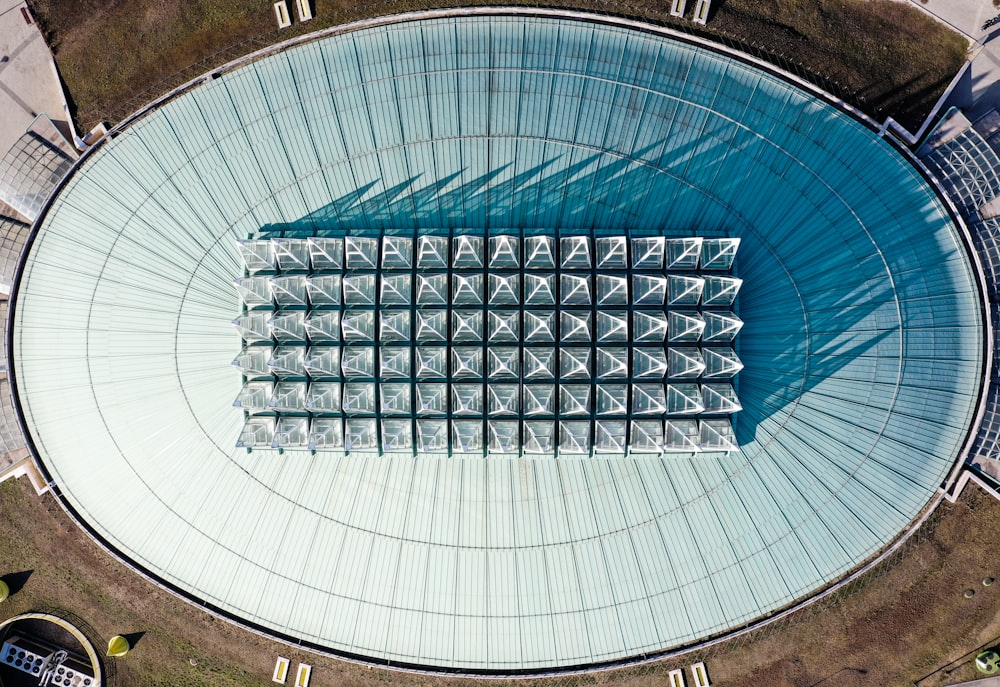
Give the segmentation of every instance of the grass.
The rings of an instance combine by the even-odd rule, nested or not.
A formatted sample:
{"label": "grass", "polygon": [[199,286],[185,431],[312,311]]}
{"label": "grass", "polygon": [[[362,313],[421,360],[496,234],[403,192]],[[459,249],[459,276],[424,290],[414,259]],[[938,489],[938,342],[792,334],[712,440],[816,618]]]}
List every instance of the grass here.
{"label": "grass", "polygon": [[[715,687],[798,685],[851,685],[855,687],[917,684],[921,687],[937,687],[975,677],[972,658],[981,647],[1000,644],[1000,582],[984,588],[982,578],[999,576],[1000,544],[993,532],[1000,515],[1000,503],[971,484],[956,504],[942,504],[900,554],[829,600],[822,600],[783,620],[719,646],[704,656]],[[666,671],[693,663],[692,657],[628,669],[539,681],[509,683],[407,674],[363,667],[299,651],[234,627],[180,600],[129,571],[80,532],[49,495],[37,498],[24,479],[0,484],[0,574],[31,571],[23,587],[0,606],[0,620],[31,609],[56,609],[85,620],[96,644],[103,645],[111,635],[145,632],[127,657],[113,661],[111,687],[266,687],[277,654],[314,665],[312,687],[363,687],[415,685],[421,687],[475,687],[514,684],[518,687],[612,685],[624,687],[650,687],[666,684]],[[963,596],[965,589],[977,590],[970,600]]]}
{"label": "grass", "polygon": [[[28,0],[54,52],[79,123],[85,131],[99,121],[115,123],[160,94],[231,59],[292,36],[356,19],[402,11],[460,4],[483,4],[489,0],[382,0],[364,6],[342,0],[315,0],[315,20],[278,32],[270,3],[264,0],[203,0],[199,2],[172,2],[164,0]],[[964,60],[966,41],[906,3],[893,0],[715,0],[706,32],[728,43],[739,44],[819,83],[857,104],[880,121],[889,114],[915,130]],[[557,6],[587,9],[636,17],[689,30],[694,24],[669,17],[669,0],[630,0],[626,3],[603,0],[558,0]],[[695,0],[688,0],[688,20],[693,12]]]}

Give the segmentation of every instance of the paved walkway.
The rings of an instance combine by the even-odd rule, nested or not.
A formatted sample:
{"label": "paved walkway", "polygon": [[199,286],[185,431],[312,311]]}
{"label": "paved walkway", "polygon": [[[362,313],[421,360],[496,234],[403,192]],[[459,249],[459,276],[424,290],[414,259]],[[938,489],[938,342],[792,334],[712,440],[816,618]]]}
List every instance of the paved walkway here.
{"label": "paved walkway", "polygon": [[993,108],[1000,108],[1000,23],[983,32],[982,26],[988,20],[1000,14],[1000,9],[993,6],[992,0],[929,0],[925,3],[920,0],[908,0],[915,6],[931,14],[972,40],[982,43],[982,47],[976,51],[971,67],[965,74],[948,99],[946,105],[960,107],[973,122]]}
{"label": "paved walkway", "polygon": [[[4,155],[27,128],[37,114],[43,113],[49,116],[68,140],[72,140],[61,87],[56,75],[51,54],[42,35],[22,0],[0,0],[0,158]],[[31,23],[25,17],[26,13]]]}

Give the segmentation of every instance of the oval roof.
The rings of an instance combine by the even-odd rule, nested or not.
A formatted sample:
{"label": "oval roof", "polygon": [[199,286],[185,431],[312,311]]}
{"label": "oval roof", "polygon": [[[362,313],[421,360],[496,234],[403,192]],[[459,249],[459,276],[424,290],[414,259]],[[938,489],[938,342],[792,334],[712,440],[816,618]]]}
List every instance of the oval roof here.
{"label": "oval roof", "polygon": [[[17,395],[37,451],[68,504],[121,555],[180,590],[253,625],[349,655],[416,666],[492,672],[541,670],[621,660],[689,643],[742,625],[811,594],[888,545],[926,505],[954,465],[975,415],[983,365],[983,326],[975,276],[957,228],[931,188],[907,160],[860,122],[779,78],[729,57],[660,35],[592,21],[520,16],[454,16],[373,26],[306,43],[229,71],[152,110],[91,154],[51,204],[24,265],[11,340]],[[240,309],[232,283],[241,269],[234,241],[278,225],[357,228],[518,227],[625,229],[740,236],[741,294],[739,453],[590,460],[459,460],[236,450],[242,416],[231,407],[241,379],[231,363],[241,344],[230,323]]]}

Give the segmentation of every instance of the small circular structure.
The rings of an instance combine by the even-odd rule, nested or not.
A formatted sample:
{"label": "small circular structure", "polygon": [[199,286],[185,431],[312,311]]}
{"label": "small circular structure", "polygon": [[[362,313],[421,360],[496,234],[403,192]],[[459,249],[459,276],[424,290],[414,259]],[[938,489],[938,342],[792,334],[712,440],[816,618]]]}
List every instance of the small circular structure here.
{"label": "small circular structure", "polygon": [[103,669],[99,656],[92,643],[81,630],[72,623],[55,615],[46,613],[24,613],[0,623],[0,684],[18,684],[26,675],[37,682],[49,675],[49,684],[64,685],[68,687],[99,687],[103,684]]}
{"label": "small circular structure", "polygon": [[980,653],[975,660],[975,664],[978,671],[984,674],[991,675],[997,673],[1000,668],[1000,655],[994,650],[990,650]]}

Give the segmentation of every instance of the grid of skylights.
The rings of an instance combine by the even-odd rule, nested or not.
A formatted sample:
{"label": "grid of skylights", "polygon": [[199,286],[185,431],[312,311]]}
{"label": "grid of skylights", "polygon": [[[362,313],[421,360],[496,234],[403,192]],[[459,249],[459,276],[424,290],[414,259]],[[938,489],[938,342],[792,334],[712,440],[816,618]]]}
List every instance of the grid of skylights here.
{"label": "grid of skylights", "polygon": [[737,448],[730,419],[741,408],[732,383],[742,365],[732,346],[743,322],[732,311],[742,281],[730,275],[740,239],[524,234],[512,235],[433,234],[260,239],[238,242],[247,272],[235,283],[245,309],[234,322],[245,344],[235,362],[245,382],[234,404],[246,418],[238,447],[450,454],[567,455],[724,451]]}

